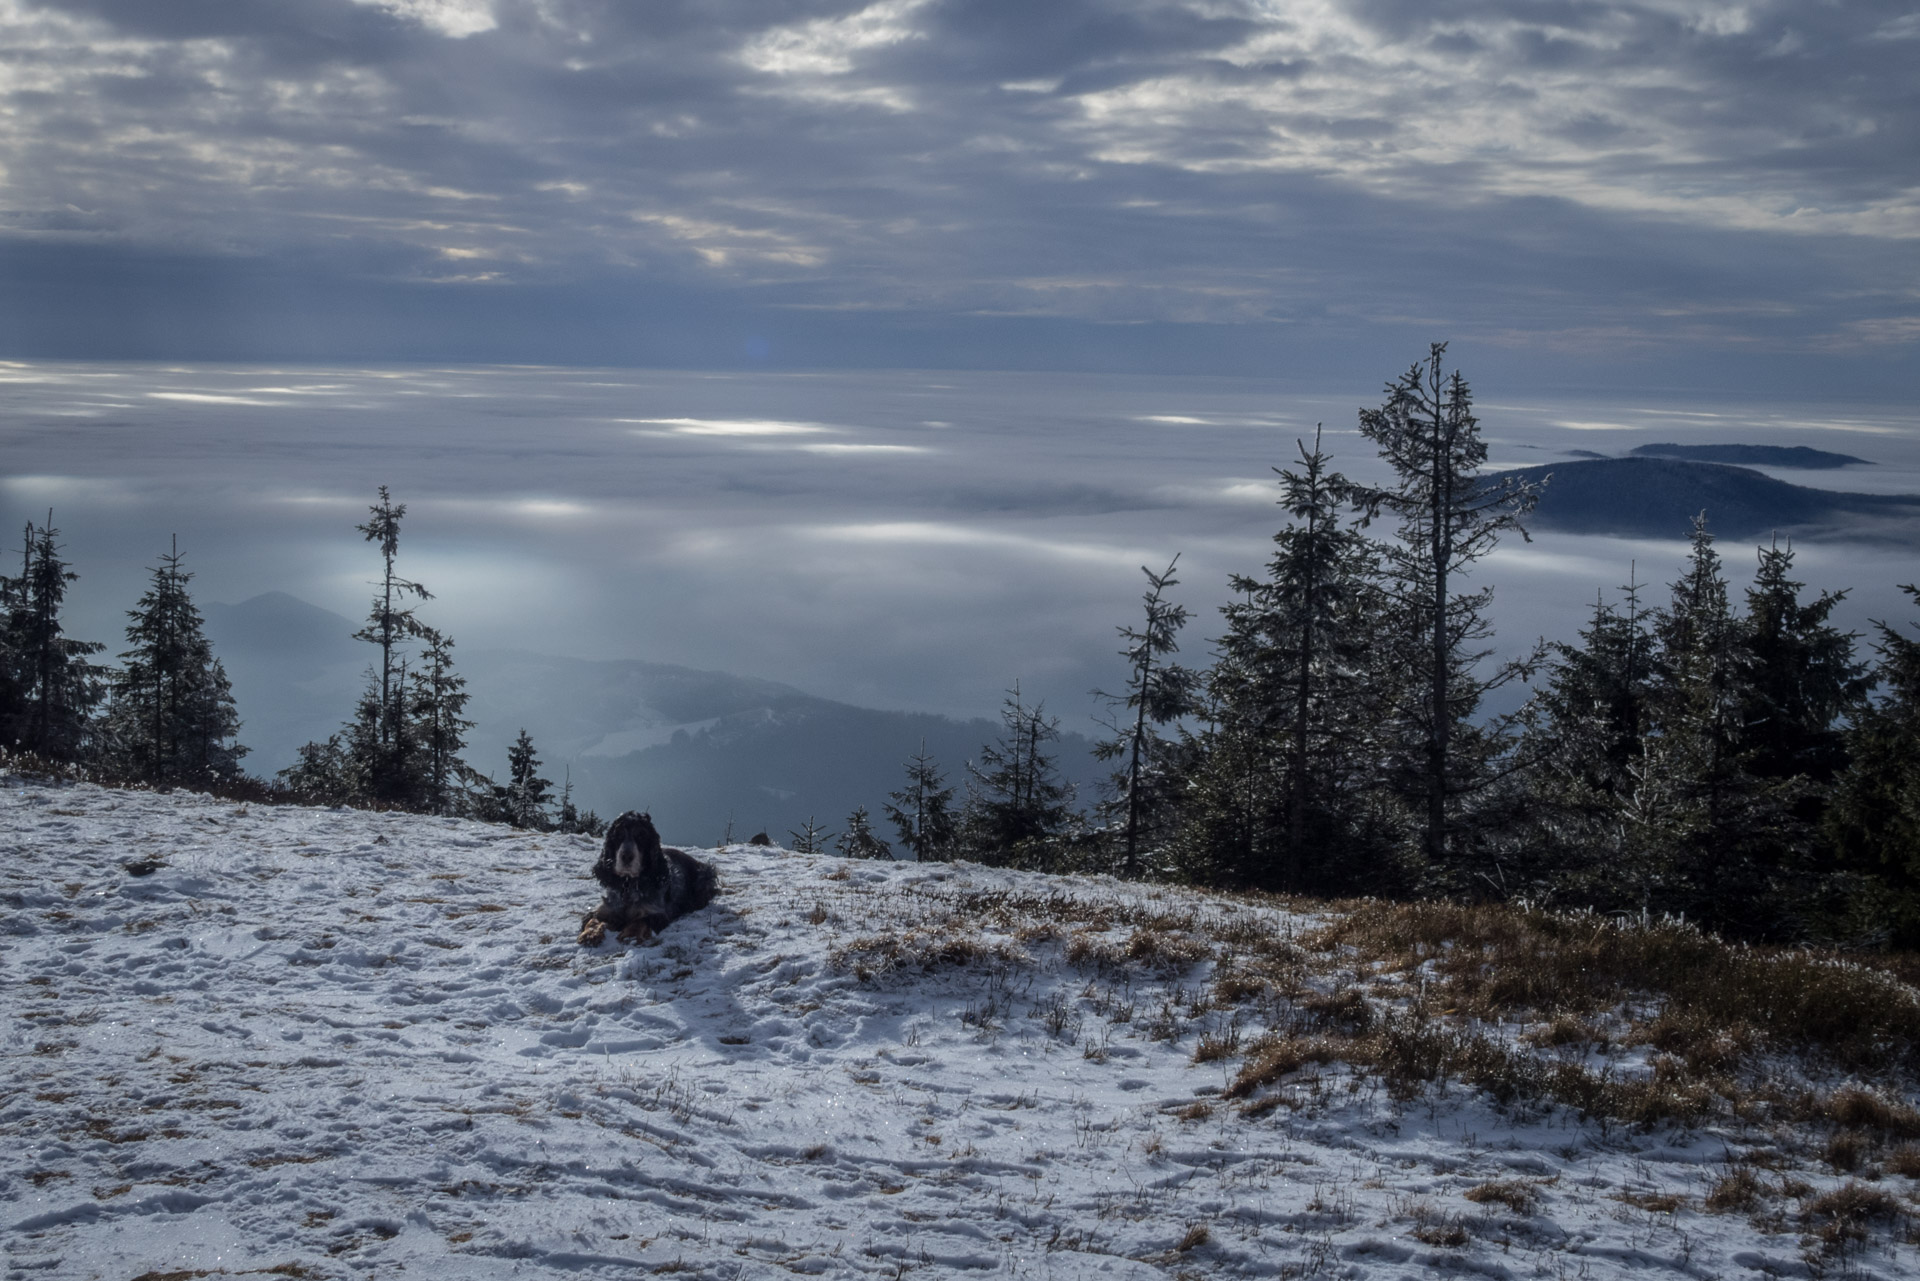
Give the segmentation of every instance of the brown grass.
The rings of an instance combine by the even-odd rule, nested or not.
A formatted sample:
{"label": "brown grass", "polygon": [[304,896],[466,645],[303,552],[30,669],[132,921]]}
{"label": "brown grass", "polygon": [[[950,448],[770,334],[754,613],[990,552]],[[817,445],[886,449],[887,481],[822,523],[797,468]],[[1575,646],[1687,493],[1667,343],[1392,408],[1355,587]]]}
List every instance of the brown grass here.
{"label": "brown grass", "polygon": [[829,952],[829,961],[836,969],[853,972],[864,981],[893,970],[909,968],[931,971],[949,967],[989,965],[1020,967],[1031,965],[1033,959],[1020,948],[1003,940],[988,938],[976,931],[937,928],[859,937]]}
{"label": "brown grass", "polygon": [[1733,1169],[1716,1181],[1703,1202],[1703,1207],[1708,1213],[1719,1214],[1751,1211],[1762,1194],[1762,1185],[1758,1176],[1749,1167],[1741,1166]]}
{"label": "brown grass", "polygon": [[1856,1242],[1865,1241],[1872,1223],[1894,1224],[1906,1217],[1899,1201],[1884,1190],[1853,1181],[1849,1182],[1810,1201],[1803,1207],[1802,1222],[1828,1252],[1839,1252]]}
{"label": "brown grass", "polygon": [[1620,1194],[1617,1199],[1624,1203],[1652,1213],[1672,1214],[1682,1205],[1682,1198],[1676,1194],[1638,1193],[1629,1191]]}
{"label": "brown grass", "polygon": [[1555,1017],[1549,1022],[1524,1034],[1521,1039],[1524,1043],[1540,1048],[1554,1048],[1570,1046],[1604,1045],[1607,1041],[1606,1035],[1590,1022],[1574,1015],[1562,1014]]}
{"label": "brown grass", "polygon": [[1536,1185],[1520,1180],[1508,1180],[1483,1183],[1467,1190],[1463,1195],[1467,1200],[1480,1204],[1502,1204],[1518,1215],[1530,1213],[1537,1201],[1538,1191]]}
{"label": "brown grass", "polygon": [[1884,969],[1803,950],[1733,946],[1679,922],[1623,923],[1598,915],[1553,913],[1502,905],[1361,902],[1304,941],[1319,952],[1349,949],[1360,958],[1408,972],[1430,960],[1441,978],[1440,995],[1461,1013],[1480,1017],[1567,1014],[1590,1015],[1642,994],[1663,998],[1668,1015],[1683,1027],[1748,1030],[1756,1043],[1820,1053],[1847,1067],[1920,1066],[1920,992]]}
{"label": "brown grass", "polygon": [[1225,1092],[1225,1097],[1234,1099],[1243,1098],[1309,1063],[1326,1063],[1340,1056],[1335,1044],[1320,1038],[1290,1038],[1256,1043],[1247,1062]]}
{"label": "brown grass", "polygon": [[1873,1129],[1887,1135],[1903,1138],[1920,1137],[1920,1112],[1910,1106],[1859,1086],[1848,1086],[1835,1091],[1826,1102],[1823,1110],[1828,1119],[1841,1126],[1857,1129]]}
{"label": "brown grass", "polygon": [[1849,1172],[1859,1169],[1865,1158],[1868,1146],[1865,1136],[1857,1130],[1843,1130],[1832,1135],[1826,1144],[1823,1155],[1826,1162],[1835,1170],[1841,1172]]}
{"label": "brown grass", "polygon": [[1201,1037],[1192,1056],[1192,1061],[1197,1064],[1229,1058],[1238,1053],[1240,1045],[1240,1033],[1237,1025],[1224,1032],[1206,1034]]}

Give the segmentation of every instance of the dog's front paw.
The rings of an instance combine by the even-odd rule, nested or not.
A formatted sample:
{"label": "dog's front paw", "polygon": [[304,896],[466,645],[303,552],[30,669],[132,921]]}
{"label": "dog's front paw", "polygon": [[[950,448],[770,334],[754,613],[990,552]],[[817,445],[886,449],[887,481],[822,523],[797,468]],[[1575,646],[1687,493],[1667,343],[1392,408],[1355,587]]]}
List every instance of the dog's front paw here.
{"label": "dog's front paw", "polygon": [[649,925],[643,922],[633,922],[621,930],[618,937],[622,941],[630,943],[643,943],[651,939],[654,933]]}
{"label": "dog's front paw", "polygon": [[592,947],[597,947],[604,941],[606,930],[605,924],[597,918],[589,918],[583,925],[578,937],[578,941],[581,946]]}

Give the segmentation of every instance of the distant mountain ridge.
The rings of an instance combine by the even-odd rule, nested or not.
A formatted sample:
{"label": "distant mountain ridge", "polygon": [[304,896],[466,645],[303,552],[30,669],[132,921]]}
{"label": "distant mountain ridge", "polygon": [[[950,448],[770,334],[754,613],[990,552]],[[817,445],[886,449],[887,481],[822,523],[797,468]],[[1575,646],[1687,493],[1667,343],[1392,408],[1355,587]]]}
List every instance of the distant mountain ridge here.
{"label": "distant mountain ridge", "polygon": [[[570,771],[576,803],[608,816],[633,807],[649,808],[674,840],[716,842],[730,823],[740,839],[762,830],[782,839],[809,817],[836,831],[857,804],[869,807],[878,828],[886,794],[902,782],[904,761],[924,745],[956,788],[964,787],[965,765],[1000,729],[987,719],[960,721],[934,714],[868,709],[810,695],[779,682],[638,660],[583,660],[519,651],[455,651],[456,668],[472,696],[468,762],[504,778],[507,744],[525,727],[557,792]],[[292,762],[298,746],[339,730],[364,682],[373,647],[350,639],[355,625],[338,615],[276,590],[234,605],[205,605],[208,636],[233,681],[251,771],[269,775]],[[1062,774],[1087,790],[1105,773],[1080,735],[1064,734],[1058,748]]]}
{"label": "distant mountain ridge", "polygon": [[1666,538],[1684,537],[1694,516],[1705,510],[1711,530],[1719,536],[1746,538],[1779,532],[1904,544],[1920,543],[1920,495],[1877,495],[1825,490],[1791,484],[1745,467],[1656,456],[1589,459],[1515,469],[1498,474],[1547,483],[1530,525],[1573,533]]}
{"label": "distant mountain ridge", "polygon": [[1670,443],[1656,443],[1639,446],[1630,451],[1630,456],[1675,458],[1699,462],[1723,463],[1745,466],[1766,466],[1807,469],[1833,469],[1853,465],[1874,465],[1870,461],[1849,455],[1813,449],[1805,446],[1780,446],[1741,444],[1686,445]]}

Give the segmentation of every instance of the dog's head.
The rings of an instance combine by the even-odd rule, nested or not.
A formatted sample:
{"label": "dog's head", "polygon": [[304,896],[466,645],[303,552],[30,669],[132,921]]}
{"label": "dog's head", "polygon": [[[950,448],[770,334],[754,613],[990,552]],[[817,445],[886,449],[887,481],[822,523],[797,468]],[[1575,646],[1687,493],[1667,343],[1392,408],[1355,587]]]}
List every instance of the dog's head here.
{"label": "dog's head", "polygon": [[597,870],[621,879],[633,879],[657,875],[663,860],[661,839],[648,813],[628,811],[613,822],[608,830]]}

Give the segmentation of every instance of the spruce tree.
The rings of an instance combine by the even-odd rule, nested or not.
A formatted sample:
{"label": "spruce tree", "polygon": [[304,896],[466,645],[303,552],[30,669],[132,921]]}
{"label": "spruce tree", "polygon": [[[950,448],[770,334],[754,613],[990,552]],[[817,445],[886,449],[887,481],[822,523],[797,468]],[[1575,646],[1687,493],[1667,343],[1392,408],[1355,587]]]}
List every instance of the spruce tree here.
{"label": "spruce tree", "polygon": [[1812,829],[1797,805],[1808,793],[1801,778],[1768,779],[1757,774],[1745,715],[1755,700],[1755,656],[1749,643],[1749,622],[1735,613],[1704,513],[1695,520],[1686,571],[1672,586],[1672,599],[1653,625],[1658,644],[1655,680],[1649,699],[1649,730],[1632,773],[1636,784],[1624,816],[1632,847],[1627,862],[1641,872],[1643,908],[1685,913],[1703,924],[1746,937],[1789,939],[1804,934]]}
{"label": "spruce tree", "polygon": [[1206,746],[1209,759],[1195,800],[1211,800],[1210,792],[1239,797],[1258,812],[1219,830],[1246,836],[1244,847],[1216,852],[1211,860],[1228,884],[1294,890],[1381,889],[1378,843],[1366,796],[1378,781],[1380,748],[1377,726],[1396,678],[1376,661],[1376,630],[1385,611],[1377,547],[1342,516],[1354,486],[1334,471],[1317,435],[1312,451],[1299,441],[1300,469],[1277,469],[1289,522],[1274,536],[1275,551],[1263,580],[1237,575],[1231,581],[1240,598],[1223,609],[1228,625],[1208,687],[1215,727]]}
{"label": "spruce tree", "polygon": [[277,772],[275,781],[297,798],[317,803],[339,804],[354,799],[350,760],[340,732],[323,741],[311,741],[298,748],[296,763]]}
{"label": "spruce tree", "polygon": [[958,818],[953,809],[954,790],[946,784],[944,775],[933,758],[926,754],[924,739],[919,752],[906,763],[907,779],[903,787],[889,794],[890,803],[883,807],[886,817],[895,825],[900,845],[911,852],[916,862],[948,861],[953,856],[958,834]]}
{"label": "spruce tree", "polygon": [[[1902,948],[1920,948],[1920,641],[1888,624],[1876,621],[1875,675],[1883,697],[1859,711],[1845,735],[1850,761],[1838,777],[1824,821],[1826,835],[1841,865],[1866,880],[1859,906],[1866,928]],[[1920,607],[1920,585],[1901,586],[1915,605]]]}
{"label": "spruce tree", "polygon": [[14,746],[52,760],[79,762],[91,752],[94,712],[106,694],[107,669],[87,660],[106,648],[102,643],[75,640],[65,635],[60,615],[68,585],[79,578],[62,557],[50,510],[46,524],[36,529],[30,522],[25,529],[21,577],[9,587],[10,606],[6,625],[18,706],[12,731]]}
{"label": "spruce tree", "polygon": [[609,825],[592,810],[579,811],[573,800],[569,766],[564,781],[554,830],[566,834],[603,835]]}
{"label": "spruce tree", "polygon": [[18,578],[0,573],[0,751],[15,746],[25,734],[26,691],[25,624],[27,615],[25,590],[26,578],[24,573]]}
{"label": "spruce tree", "polygon": [[552,800],[551,782],[538,774],[541,767],[532,740],[523,727],[509,750],[509,782],[501,798],[504,820],[515,827],[533,830],[547,830],[551,825],[548,808]]}
{"label": "spruce tree", "polygon": [[1429,869],[1457,883],[1467,869],[1448,866],[1462,835],[1461,806],[1500,777],[1493,764],[1508,744],[1505,723],[1482,724],[1476,717],[1486,693],[1526,674],[1527,662],[1506,663],[1484,673],[1481,666],[1492,650],[1476,646],[1492,635],[1486,612],[1493,590],[1457,591],[1461,579],[1509,530],[1527,536],[1520,522],[1537,500],[1538,486],[1480,474],[1487,455],[1467,383],[1458,372],[1442,378],[1443,344],[1432,344],[1428,358],[1388,385],[1382,408],[1360,412],[1360,432],[1377,446],[1397,477],[1390,487],[1356,488],[1353,497],[1369,522],[1384,512],[1397,519],[1397,540],[1384,548],[1390,616],[1382,620],[1394,670],[1407,673],[1406,693],[1395,710],[1405,752],[1395,764],[1406,772],[1407,798],[1415,808],[1420,848]]}
{"label": "spruce tree", "polygon": [[1141,566],[1150,586],[1143,598],[1145,617],[1141,628],[1123,626],[1118,629],[1127,647],[1120,652],[1129,662],[1129,678],[1125,695],[1095,694],[1130,714],[1126,721],[1113,724],[1114,735],[1094,748],[1097,759],[1125,761],[1125,768],[1112,777],[1109,810],[1119,821],[1121,837],[1120,875],[1132,880],[1141,874],[1140,845],[1143,832],[1151,840],[1161,839],[1171,817],[1179,786],[1175,743],[1160,730],[1193,709],[1195,674],[1165,658],[1178,650],[1177,635],[1189,617],[1185,608],[1164,600],[1165,591],[1179,582],[1174,576],[1177,554],[1161,574]]}
{"label": "spruce tree", "polygon": [[1807,603],[1799,599],[1803,584],[1792,579],[1793,548],[1776,544],[1761,548],[1754,584],[1748,589],[1744,643],[1748,658],[1740,723],[1751,770],[1760,777],[1780,779],[1801,776],[1820,786],[1829,783],[1846,761],[1843,722],[1861,707],[1871,682],[1854,654],[1854,635],[1833,627],[1829,616],[1847,592],[1824,592]]}
{"label": "spruce tree", "polygon": [[162,784],[235,777],[246,748],[233,743],[240,724],[228,680],[203,631],[203,621],[186,588],[193,575],[183,569],[176,541],[151,572],[151,585],[128,614],[127,639],[132,648],[122,654],[123,665],[114,682],[114,698],[109,724],[120,768],[135,778]]}
{"label": "spruce tree", "polygon": [[1655,671],[1655,644],[1636,574],[1631,571],[1619,606],[1599,598],[1577,644],[1553,644],[1545,683],[1524,710],[1520,758],[1527,768],[1515,778],[1516,808],[1525,814],[1505,861],[1533,895],[1615,910],[1644,907],[1644,896],[1628,887],[1637,877],[1635,851],[1625,844],[1629,805],[1651,799],[1638,793]]}
{"label": "spruce tree", "polygon": [[351,737],[362,790],[369,798],[417,809],[422,801],[423,782],[418,775],[412,719],[406,712],[405,645],[425,632],[407,601],[432,599],[425,586],[397,575],[395,568],[401,522],[406,512],[405,504],[393,504],[387,486],[381,485],[367,522],[355,527],[367,541],[379,544],[384,570],[366,623],[353,637],[379,646],[380,655],[355,722],[360,732]]}
{"label": "spruce tree", "polygon": [[834,834],[820,827],[816,822],[813,816],[809,816],[800,829],[790,831],[790,836],[795,843],[790,847],[795,853],[810,854],[819,854],[825,852],[827,840]]}
{"label": "spruce tree", "polygon": [[867,807],[856,807],[846,820],[846,830],[835,840],[835,848],[841,855],[851,858],[892,860],[891,846],[873,832]]}
{"label": "spruce tree", "polygon": [[[452,639],[419,621],[408,601],[432,599],[425,586],[400,576],[395,568],[405,504],[394,504],[387,487],[381,486],[367,522],[354,528],[380,547],[383,568],[367,621],[352,637],[378,646],[379,658],[368,670],[366,687],[339,734],[301,749],[301,762],[279,774],[283,781],[309,795],[335,803],[378,805],[443,814],[498,811],[498,792],[460,758],[470,723],[462,714],[468,700],[463,679],[452,672]],[[409,646],[422,641],[417,670]]]}
{"label": "spruce tree", "polygon": [[418,634],[424,645],[419,666],[411,675],[412,695],[409,713],[412,723],[408,737],[418,745],[421,804],[431,814],[457,814],[467,809],[469,795],[478,778],[462,758],[466,733],[474,724],[462,715],[469,700],[465,678],[454,673],[452,657],[453,640],[436,629],[421,625]]}
{"label": "spruce tree", "polygon": [[1072,788],[1058,777],[1056,763],[1045,745],[1058,740],[1058,719],[1046,716],[1043,704],[1026,706],[1017,682],[1004,701],[1002,712],[1003,735],[996,743],[983,746],[979,766],[969,763],[968,800],[962,822],[962,842],[972,858],[984,863],[1052,870],[1056,842],[1068,826]]}

